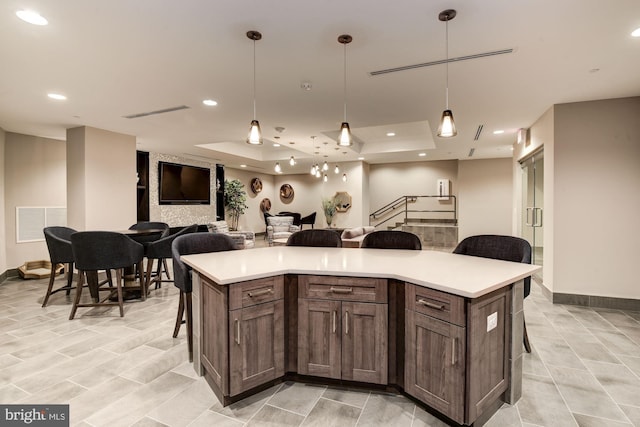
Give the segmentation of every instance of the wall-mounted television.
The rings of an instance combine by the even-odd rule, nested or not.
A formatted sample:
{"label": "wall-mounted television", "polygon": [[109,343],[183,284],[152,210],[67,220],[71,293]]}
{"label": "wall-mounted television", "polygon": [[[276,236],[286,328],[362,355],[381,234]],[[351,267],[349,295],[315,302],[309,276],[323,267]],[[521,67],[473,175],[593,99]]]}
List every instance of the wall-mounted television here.
{"label": "wall-mounted television", "polygon": [[210,169],[186,165],[164,162],[159,162],[159,205],[178,204],[210,204]]}

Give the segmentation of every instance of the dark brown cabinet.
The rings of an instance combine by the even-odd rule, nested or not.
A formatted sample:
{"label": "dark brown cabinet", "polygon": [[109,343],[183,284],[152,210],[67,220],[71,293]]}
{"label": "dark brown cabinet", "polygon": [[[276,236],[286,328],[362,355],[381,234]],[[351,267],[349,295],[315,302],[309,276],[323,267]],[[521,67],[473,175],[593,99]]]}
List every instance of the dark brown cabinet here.
{"label": "dark brown cabinet", "polygon": [[301,293],[299,298],[298,317],[298,373],[323,377],[381,384],[387,384],[388,330],[388,316],[386,280],[319,276],[300,276],[299,283]]}

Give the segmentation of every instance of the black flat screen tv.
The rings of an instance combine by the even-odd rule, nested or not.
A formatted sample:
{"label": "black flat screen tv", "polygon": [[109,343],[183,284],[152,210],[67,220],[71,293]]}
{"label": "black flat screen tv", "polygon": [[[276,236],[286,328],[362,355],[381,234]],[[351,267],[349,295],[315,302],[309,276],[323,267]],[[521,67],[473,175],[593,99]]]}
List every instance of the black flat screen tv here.
{"label": "black flat screen tv", "polygon": [[159,162],[159,205],[184,204],[210,204],[210,169],[186,165],[164,162]]}

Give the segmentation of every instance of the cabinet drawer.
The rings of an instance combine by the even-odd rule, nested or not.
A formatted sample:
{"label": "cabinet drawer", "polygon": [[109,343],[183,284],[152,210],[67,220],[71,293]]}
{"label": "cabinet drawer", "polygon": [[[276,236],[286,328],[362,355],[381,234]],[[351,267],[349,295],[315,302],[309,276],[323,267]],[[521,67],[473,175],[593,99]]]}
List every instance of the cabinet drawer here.
{"label": "cabinet drawer", "polygon": [[283,299],[284,291],[284,280],[282,275],[268,278],[253,280],[229,285],[229,310],[234,310],[276,300]]}
{"label": "cabinet drawer", "polygon": [[300,297],[305,298],[347,301],[387,303],[387,294],[387,279],[342,277],[320,276],[299,276]]}
{"label": "cabinet drawer", "polygon": [[465,326],[466,322],[466,315],[465,311],[464,298],[459,296],[454,295],[414,285],[407,284],[406,291],[406,309],[430,316],[456,325]]}

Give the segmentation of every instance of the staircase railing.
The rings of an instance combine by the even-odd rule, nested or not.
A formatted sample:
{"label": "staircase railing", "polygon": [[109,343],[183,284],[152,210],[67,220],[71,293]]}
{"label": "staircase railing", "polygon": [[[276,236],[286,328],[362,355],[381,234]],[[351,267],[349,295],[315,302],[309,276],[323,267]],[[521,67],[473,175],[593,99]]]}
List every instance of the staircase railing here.
{"label": "staircase railing", "polygon": [[[409,220],[436,219],[433,214],[450,214],[457,225],[457,198],[453,195],[444,197],[440,195],[405,195],[398,198],[377,210],[369,215],[369,224],[377,227],[395,219],[395,222],[407,223]],[[435,197],[440,201],[452,202],[453,206],[451,209],[424,209],[410,208],[410,204],[414,205],[424,199],[431,200]],[[400,216],[402,220],[398,221]]]}

